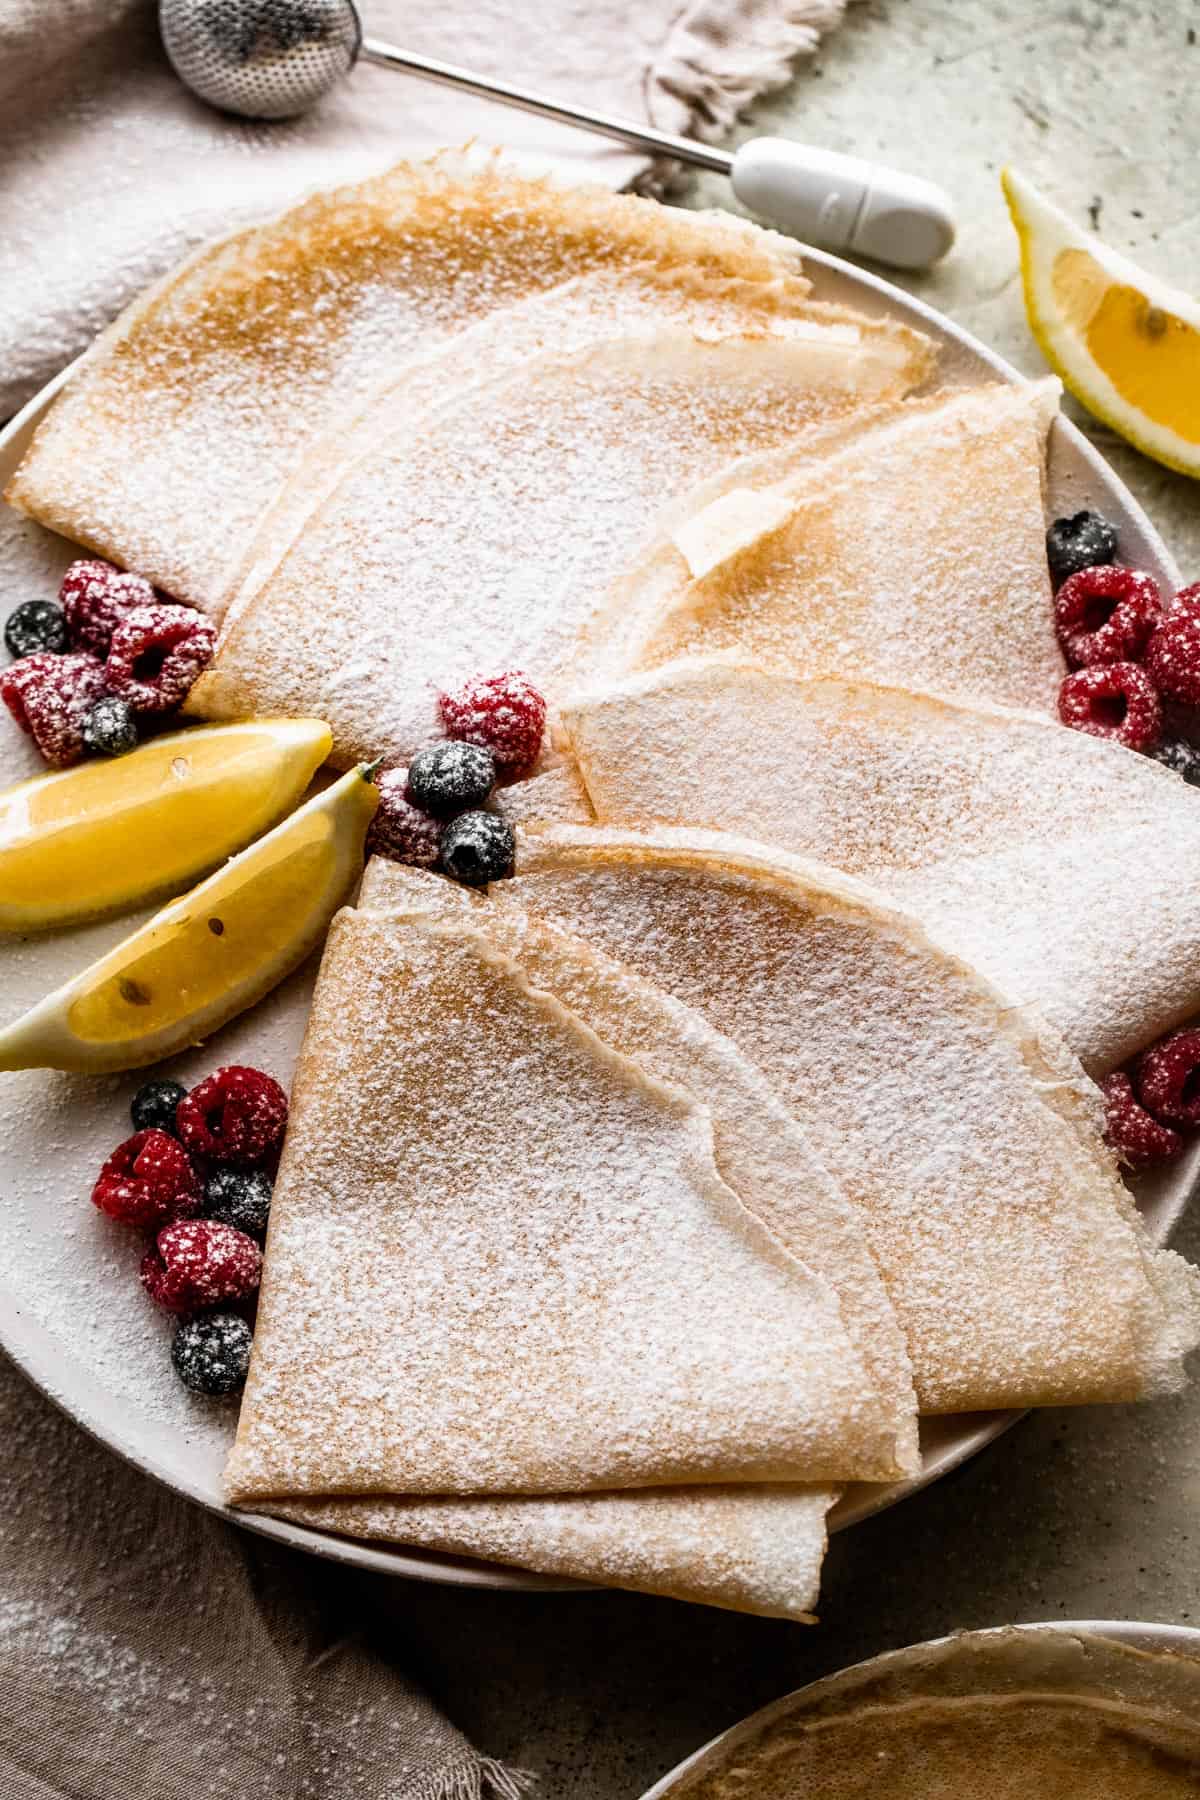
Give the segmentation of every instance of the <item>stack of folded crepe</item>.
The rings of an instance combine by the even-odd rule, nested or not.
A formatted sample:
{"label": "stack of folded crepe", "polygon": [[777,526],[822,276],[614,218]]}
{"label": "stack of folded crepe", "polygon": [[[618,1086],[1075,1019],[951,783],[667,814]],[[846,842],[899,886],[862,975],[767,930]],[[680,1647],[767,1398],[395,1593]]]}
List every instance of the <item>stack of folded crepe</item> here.
{"label": "stack of folded crepe", "polygon": [[[472,673],[523,666],[551,700],[559,757],[500,799],[525,829],[516,878],[481,897],[378,862],[331,934],[302,1056],[273,1211],[254,1357],[227,1484],[233,1502],[332,1529],[795,1618],[813,1612],[829,1507],[845,1482],[899,1480],[918,1468],[917,1413],[1130,1399],[1173,1388],[1200,1333],[1200,1290],[1183,1262],[1150,1246],[1104,1142],[1096,1073],[1192,1009],[1200,992],[1196,903],[1170,888],[1167,849],[1200,831],[1178,779],[1127,752],[1068,733],[1048,717],[1063,669],[1051,626],[1042,488],[1054,384],[921,394],[933,360],[917,333],[811,302],[793,247],[752,228],[440,165],[330,197],[196,258],[112,327],[52,409],[9,493],[18,506],[224,618],[216,660],[190,701],[199,717],[298,711],[330,720],[337,762],[378,755],[398,765],[437,732],[436,691]],[[1118,906],[1135,859],[1145,907]]]}
{"label": "stack of folded crepe", "polygon": [[1101,1138],[1095,1094],[1067,1048],[865,887],[795,858],[699,832],[640,836],[564,826],[529,839],[518,877],[480,898],[377,860],[330,938],[293,1094],[292,1120],[276,1190],[252,1367],[227,1480],[233,1502],[338,1531],[449,1550],[770,1614],[806,1618],[815,1603],[826,1513],[838,1484],[913,1472],[916,1405],[924,1411],[1130,1399],[1178,1385],[1182,1357],[1200,1334],[1200,1296],[1184,1263],[1150,1247]]}

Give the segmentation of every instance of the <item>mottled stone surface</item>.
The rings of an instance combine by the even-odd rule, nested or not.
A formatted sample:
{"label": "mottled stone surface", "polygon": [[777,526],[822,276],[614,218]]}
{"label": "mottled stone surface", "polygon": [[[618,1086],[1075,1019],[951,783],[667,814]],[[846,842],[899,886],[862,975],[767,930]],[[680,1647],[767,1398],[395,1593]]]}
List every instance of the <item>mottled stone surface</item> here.
{"label": "mottled stone surface", "polygon": [[[836,1541],[827,1568],[822,1624],[813,1630],[615,1594],[522,1596],[362,1583],[363,1604],[481,1746],[543,1772],[543,1792],[564,1800],[632,1800],[685,1753],[765,1701],[852,1660],[953,1629],[1044,1618],[1125,1617],[1200,1623],[1200,1387],[1179,1402],[1031,1417],[953,1478]],[[1022,312],[1015,243],[1000,194],[997,171],[1011,160],[1085,223],[1091,210],[1105,238],[1179,285],[1200,290],[1200,246],[1193,181],[1200,123],[1192,92],[1200,71],[1197,10],[1186,4],[1049,0],[1009,5],[977,0],[867,0],[791,89],[757,111],[752,130],[785,132],[865,155],[894,159],[949,186],[962,209],[957,252],[938,272],[907,283],[1032,374],[1042,367]],[[1159,525],[1187,574],[1200,575],[1200,492],[1097,430],[1096,438]],[[1178,1234],[1179,1248],[1200,1260],[1200,1216]],[[706,204],[727,203],[728,190],[716,177],[693,190]]]}

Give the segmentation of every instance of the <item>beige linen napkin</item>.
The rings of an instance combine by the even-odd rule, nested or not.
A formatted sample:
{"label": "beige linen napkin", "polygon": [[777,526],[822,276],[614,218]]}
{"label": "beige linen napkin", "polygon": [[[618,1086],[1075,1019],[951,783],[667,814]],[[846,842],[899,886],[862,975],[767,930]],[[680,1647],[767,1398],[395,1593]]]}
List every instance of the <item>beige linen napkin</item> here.
{"label": "beige linen napkin", "polygon": [[[182,90],[160,51],[154,0],[0,0],[0,419],[6,416],[71,359],[132,296],[194,244],[278,208],[313,186],[345,182],[416,152],[474,137],[509,145],[539,166],[559,165],[618,188],[648,174],[648,160],[593,137],[365,65],[306,119],[280,124],[254,124],[217,115]],[[810,49],[840,15],[845,0],[576,0],[538,0],[536,31],[514,29],[514,0],[361,0],[368,31],[402,46],[677,132],[713,135],[729,127],[737,110],[786,77],[792,56]]]}
{"label": "beige linen napkin", "polygon": [[6,1800],[338,1800],[514,1800],[529,1779],[481,1756],[405,1676],[345,1634],[337,1597],[347,1584],[339,1572],[223,1524],[141,1477],[84,1436],[0,1360],[0,1718],[0,1792]]}

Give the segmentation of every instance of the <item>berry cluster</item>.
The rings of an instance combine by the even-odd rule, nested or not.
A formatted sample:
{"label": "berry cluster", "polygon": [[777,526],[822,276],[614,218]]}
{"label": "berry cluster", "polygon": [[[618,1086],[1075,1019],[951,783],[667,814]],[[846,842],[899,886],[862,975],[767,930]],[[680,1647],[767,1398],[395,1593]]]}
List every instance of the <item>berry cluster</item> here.
{"label": "berry cluster", "polygon": [[1172,1032],[1140,1054],[1126,1070],[1113,1072],[1101,1084],[1106,1106],[1108,1141],[1121,1160],[1134,1170],[1143,1169],[1175,1158],[1185,1146],[1187,1129],[1200,1125],[1200,1029],[1186,1028]]}
{"label": "berry cluster", "polygon": [[250,1323],[234,1308],[254,1301],[263,1267],[259,1241],[267,1228],[272,1192],[272,1172],[287,1124],[287,1097],[277,1082],[260,1071],[233,1065],[217,1071],[189,1091],[173,1080],[153,1080],[141,1086],[130,1105],[134,1132],[104,1163],[91,1198],[108,1217],[154,1235],[140,1266],[141,1283],[155,1304],[180,1318],[172,1348],[173,1367],[187,1387],[205,1395],[223,1395],[240,1391],[248,1368],[252,1334]]}
{"label": "berry cluster", "polygon": [[63,578],[57,602],[35,599],[18,606],[5,625],[4,640],[14,662],[0,674],[0,695],[19,727],[32,737],[43,758],[54,767],[69,767],[85,756],[119,756],[136,747],[142,722],[157,722],[180,707],[195,680],[213,656],[215,627],[193,609],[165,601],[144,577],[123,571],[97,558],[73,562]]}
{"label": "berry cluster", "polygon": [[490,677],[475,676],[454,692],[439,695],[440,712],[448,737],[417,752],[406,769],[384,770],[376,780],[381,798],[368,837],[368,851],[421,867],[437,867],[466,885],[479,886],[512,874],[516,842],[510,824],[486,807],[498,782],[528,770],[540,754],[546,719],[545,700],[522,673],[509,671]]}
{"label": "berry cluster", "polygon": [[1163,737],[1167,708],[1200,706],[1200,584],[1180,591],[1166,605],[1151,575],[1115,563],[1118,547],[1115,529],[1097,513],[1087,511],[1055,521],[1047,535],[1047,557],[1057,588],[1053,607],[1056,631],[1071,672],[1061,684],[1058,716],[1068,726],[1150,754],[1194,785],[1200,785],[1200,751],[1184,736]]}

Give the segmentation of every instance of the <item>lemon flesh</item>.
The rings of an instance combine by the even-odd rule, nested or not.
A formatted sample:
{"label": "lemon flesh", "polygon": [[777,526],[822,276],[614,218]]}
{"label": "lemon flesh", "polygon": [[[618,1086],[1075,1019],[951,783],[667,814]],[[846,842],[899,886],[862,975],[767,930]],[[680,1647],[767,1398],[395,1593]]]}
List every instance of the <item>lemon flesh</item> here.
{"label": "lemon flesh", "polygon": [[1200,306],[1190,296],[1159,281],[1079,227],[1013,170],[1005,170],[1001,180],[1020,245],[1025,302],[1031,329],[1050,365],[1090,411],[1152,458],[1192,476],[1200,475]]}
{"label": "lemon flesh", "polygon": [[56,928],[112,914],[181,889],[264,832],[297,803],[332,747],[329,727],[316,719],[277,720],[187,730],[152,740],[118,761],[99,761],[27,781],[0,794],[0,930],[12,932]]}
{"label": "lemon flesh", "polygon": [[226,1021],[253,1004],[293,970],[316,945],[362,869],[364,836],[379,795],[363,771],[354,769],[199,886],[163,910],[88,969],[0,1033],[0,1070],[39,1067],[98,1073],[140,1067],[199,1042]]}

